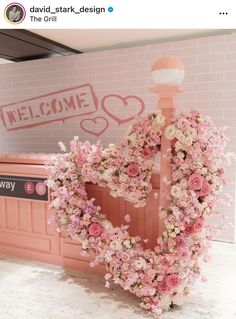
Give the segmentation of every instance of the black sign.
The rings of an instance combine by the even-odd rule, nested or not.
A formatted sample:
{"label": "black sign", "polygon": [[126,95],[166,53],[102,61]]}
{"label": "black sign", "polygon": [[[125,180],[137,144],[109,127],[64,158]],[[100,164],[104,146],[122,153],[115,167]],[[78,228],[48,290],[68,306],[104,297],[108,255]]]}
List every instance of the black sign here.
{"label": "black sign", "polygon": [[16,176],[12,176],[0,175],[0,196],[30,199],[44,201],[48,201],[48,189],[46,185],[45,184],[45,179],[41,178],[32,177]]}

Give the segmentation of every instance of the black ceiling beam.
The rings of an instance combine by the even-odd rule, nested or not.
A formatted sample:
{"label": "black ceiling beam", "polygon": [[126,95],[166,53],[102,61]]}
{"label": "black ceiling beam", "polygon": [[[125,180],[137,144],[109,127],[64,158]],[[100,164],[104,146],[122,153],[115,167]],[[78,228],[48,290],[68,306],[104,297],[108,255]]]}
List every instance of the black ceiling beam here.
{"label": "black ceiling beam", "polygon": [[32,32],[26,30],[12,29],[0,29],[0,57],[13,61],[18,62],[46,58],[54,56],[65,56],[75,54],[81,54],[82,52],[66,46],[38,35]]}

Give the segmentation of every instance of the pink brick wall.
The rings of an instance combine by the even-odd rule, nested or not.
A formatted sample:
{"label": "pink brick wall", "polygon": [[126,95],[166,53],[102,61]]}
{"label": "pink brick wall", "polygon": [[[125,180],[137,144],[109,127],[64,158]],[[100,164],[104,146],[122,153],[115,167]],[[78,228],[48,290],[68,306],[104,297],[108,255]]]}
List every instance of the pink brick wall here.
{"label": "pink brick wall", "polygon": [[[185,92],[177,98],[179,108],[184,109],[195,107],[206,114],[211,115],[217,125],[225,125],[229,127],[228,132],[231,139],[228,150],[236,152],[236,44],[236,34],[210,37],[143,46],[139,47],[90,53],[80,55],[13,64],[0,65],[0,105],[8,104],[62,89],[88,83],[92,85],[100,103],[104,96],[110,94],[118,94],[122,96],[131,95],[136,95],[144,101],[146,108],[145,112],[155,111],[157,97],[149,91],[149,87],[153,86],[150,76],[150,69],[154,61],[162,55],[174,55],[181,58],[186,68],[186,76],[183,86]],[[82,131],[79,124],[85,116],[72,118],[64,122],[58,122],[23,130],[8,132],[1,123],[0,130],[0,151],[5,152],[27,151],[32,152],[53,152],[58,151],[57,140],[69,141],[73,135],[79,135],[84,139],[88,139],[93,142],[97,140],[95,136]],[[109,127],[99,138],[105,143],[118,142],[127,128],[128,123],[120,126],[106,114],[101,112],[100,105],[96,114],[88,117],[103,116],[109,121]],[[225,240],[233,241],[234,236],[233,230],[223,235]],[[130,114],[130,110],[124,107],[119,112],[119,116],[126,117]],[[235,168],[233,167],[227,170],[233,181],[235,177]],[[234,181],[228,190],[234,197],[235,191]],[[234,223],[234,212],[233,208],[227,212]]]}

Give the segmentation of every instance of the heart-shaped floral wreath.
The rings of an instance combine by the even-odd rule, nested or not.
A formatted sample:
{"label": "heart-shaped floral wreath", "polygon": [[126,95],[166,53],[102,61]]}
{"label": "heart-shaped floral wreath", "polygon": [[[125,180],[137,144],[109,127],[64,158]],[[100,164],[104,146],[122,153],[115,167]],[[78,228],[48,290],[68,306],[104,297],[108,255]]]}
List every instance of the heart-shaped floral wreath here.
{"label": "heart-shaped floral wreath", "polygon": [[[99,141],[95,146],[87,142],[81,142],[77,136],[70,143],[70,151],[53,157],[48,165],[50,176],[47,183],[51,190],[52,199],[51,206],[55,211],[55,221],[59,230],[66,234],[70,238],[80,242],[84,252],[91,253],[95,256],[90,265],[105,263],[107,271],[105,278],[107,287],[109,287],[109,279],[141,298],[141,306],[158,314],[181,301],[182,297],[189,293],[189,284],[200,275],[199,261],[208,261],[207,249],[212,235],[212,227],[206,224],[209,217],[228,199],[224,194],[224,200],[218,196],[226,179],[224,172],[223,164],[225,157],[224,150],[226,139],[223,129],[216,129],[210,119],[202,116],[199,112],[192,111],[188,114],[175,115],[170,124],[165,128],[165,117],[161,114],[151,114],[144,118],[139,118],[129,129],[127,134],[119,147],[112,144],[107,148],[103,149]],[[171,142],[171,168],[172,178],[170,191],[171,203],[167,210],[162,209],[160,213],[166,228],[159,238],[153,250],[144,248],[140,236],[131,237],[128,232],[128,216],[126,216],[126,224],[115,228],[106,217],[94,203],[94,199],[88,199],[84,183],[89,182],[108,187],[112,196],[121,197],[130,202],[136,207],[144,207],[151,189],[151,177],[155,163],[155,158],[161,146],[161,137],[163,133]],[[64,145],[59,143],[65,152]]]}

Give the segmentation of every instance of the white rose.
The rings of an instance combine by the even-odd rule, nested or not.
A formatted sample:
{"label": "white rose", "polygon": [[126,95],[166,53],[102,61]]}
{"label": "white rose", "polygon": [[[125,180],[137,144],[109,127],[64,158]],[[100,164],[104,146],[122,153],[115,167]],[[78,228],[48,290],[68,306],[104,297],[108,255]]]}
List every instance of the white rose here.
{"label": "white rose", "polygon": [[155,120],[160,126],[164,126],[166,120],[164,116],[160,113],[157,114],[159,115],[157,115]]}
{"label": "white rose", "polygon": [[191,146],[193,142],[193,141],[191,137],[186,137],[185,140],[185,144],[189,146]]}
{"label": "white rose", "polygon": [[122,249],[122,245],[120,241],[116,240],[113,240],[112,242],[111,240],[110,247],[112,250],[121,250]]}
{"label": "white rose", "polygon": [[176,138],[182,143],[186,142],[185,141],[185,137],[181,131],[180,130],[176,130],[175,135]]}
{"label": "white rose", "polygon": [[182,145],[178,140],[175,144],[175,147],[176,151],[180,151],[178,150],[182,149]]}
{"label": "white rose", "polygon": [[145,259],[144,259],[140,257],[140,259],[139,257],[136,261],[135,259],[134,266],[135,264],[135,269],[140,270],[140,269],[144,269],[146,267],[146,263]]}
{"label": "white rose", "polygon": [[83,242],[82,240],[82,247],[83,249],[87,249],[89,244],[88,240],[84,240]]}
{"label": "white rose", "polygon": [[138,200],[138,196],[136,192],[131,192],[128,196],[128,200],[132,202],[137,202]]}
{"label": "white rose", "polygon": [[128,175],[127,175],[123,173],[122,172],[119,176],[120,183],[121,182],[127,182],[129,179]]}
{"label": "white rose", "polygon": [[62,217],[60,220],[60,222],[63,226],[64,225],[68,223],[68,219],[66,217]]}
{"label": "white rose", "polygon": [[176,130],[175,125],[172,124],[170,125],[167,127],[166,126],[165,133],[165,137],[169,140],[173,139],[175,136],[175,134]]}
{"label": "white rose", "polygon": [[178,151],[177,156],[179,159],[183,159],[184,157],[184,153],[183,152],[179,152]]}
{"label": "white rose", "polygon": [[189,165],[187,163],[183,163],[180,167],[181,170],[185,171],[185,170],[189,169]]}
{"label": "white rose", "polygon": [[176,170],[178,171],[173,172],[172,177],[173,181],[176,181],[180,178],[181,174],[180,170]]}
{"label": "white rose", "polygon": [[180,234],[180,229],[177,227],[174,229],[176,234]]}
{"label": "white rose", "polygon": [[177,124],[178,127],[180,128],[184,128],[185,126],[188,122],[186,119],[180,119]]}
{"label": "white rose", "polygon": [[205,175],[205,173],[206,175],[208,171],[206,167],[203,167],[201,170],[201,174]]}
{"label": "white rose", "polygon": [[61,199],[57,198],[53,200],[52,203],[53,207],[55,208],[59,208],[61,204],[60,200]]}
{"label": "white rose", "polygon": [[178,197],[176,198],[180,197],[181,193],[181,187],[179,185],[175,185],[171,187],[171,195],[174,197]]}
{"label": "white rose", "polygon": [[128,138],[130,141],[134,141],[138,138],[137,137],[136,133],[134,133],[129,136],[128,137]]}
{"label": "white rose", "polygon": [[175,231],[172,232],[168,235],[172,238],[175,238],[176,236],[176,235]]}
{"label": "white rose", "polygon": [[123,245],[129,249],[132,247],[132,244],[130,240],[127,239],[123,241]]}
{"label": "white rose", "polygon": [[105,229],[107,230],[111,230],[113,227],[111,222],[106,219],[104,219],[103,221],[102,219],[102,224]]}
{"label": "white rose", "polygon": [[197,133],[196,129],[192,128],[188,129],[186,132],[186,136],[188,136],[192,138],[193,140],[197,137]]}
{"label": "white rose", "polygon": [[180,182],[180,184],[183,189],[187,189],[188,187],[187,179],[182,179]]}
{"label": "white rose", "polygon": [[209,169],[211,173],[213,173],[217,171],[217,167],[212,165]]}

